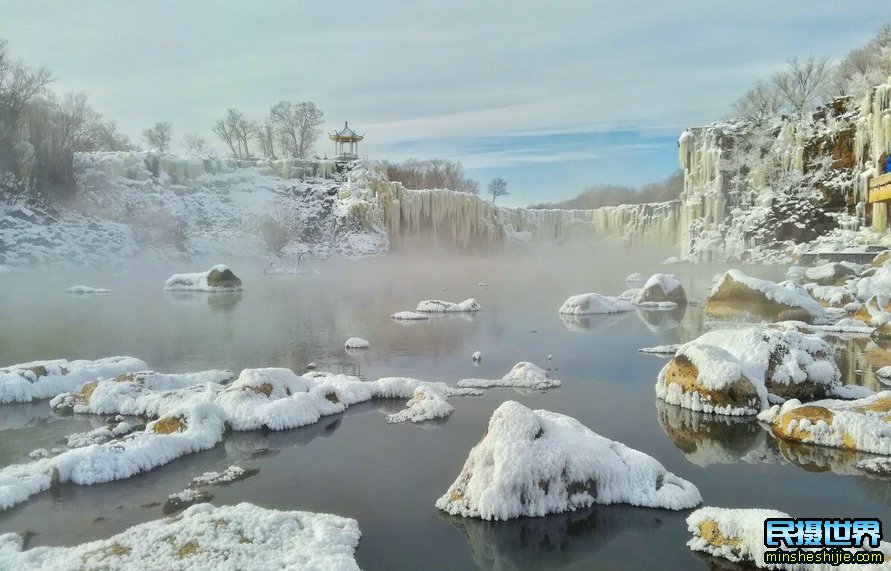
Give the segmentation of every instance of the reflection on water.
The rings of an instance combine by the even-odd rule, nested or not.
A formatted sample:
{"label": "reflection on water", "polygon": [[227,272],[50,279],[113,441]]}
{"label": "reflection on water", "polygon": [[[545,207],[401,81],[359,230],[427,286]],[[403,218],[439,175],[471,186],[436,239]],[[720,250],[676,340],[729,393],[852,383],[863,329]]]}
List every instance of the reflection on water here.
{"label": "reflection on water", "polygon": [[637,315],[647,326],[649,330],[655,333],[661,333],[670,331],[678,328],[683,320],[687,309],[687,304],[682,304],[670,310],[663,310],[636,308]]}
{"label": "reflection on water", "polygon": [[630,313],[624,312],[625,313],[603,314],[577,315],[565,314],[559,314],[561,320],[568,331],[579,333],[591,333],[608,329],[629,318]]}
{"label": "reflection on water", "polygon": [[618,506],[596,506],[574,512],[532,518],[528,517],[498,522],[440,514],[442,518],[460,529],[468,541],[474,562],[479,569],[497,571],[515,571],[565,568],[584,560],[608,544],[617,536],[630,531],[643,534],[653,533],[663,525],[663,518],[678,516],[661,510]]}
{"label": "reflection on water", "polygon": [[891,389],[877,377],[876,372],[879,368],[891,365],[891,345],[887,342],[878,342],[865,335],[831,335],[826,338],[835,347],[835,357],[842,374],[842,378],[845,383],[862,385],[876,391]]}

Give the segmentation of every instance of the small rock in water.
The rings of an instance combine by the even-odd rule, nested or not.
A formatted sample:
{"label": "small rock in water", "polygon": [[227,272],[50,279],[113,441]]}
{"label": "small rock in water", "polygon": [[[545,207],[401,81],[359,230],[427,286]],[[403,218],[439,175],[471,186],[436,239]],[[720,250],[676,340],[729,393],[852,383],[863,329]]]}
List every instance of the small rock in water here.
{"label": "small rock in water", "polygon": [[549,361],[552,360],[552,355],[550,354],[548,354],[547,358]]}
{"label": "small rock in water", "polygon": [[472,355],[472,361],[477,362],[481,361],[482,355],[480,351],[475,351]]}
{"label": "small rock in water", "polygon": [[350,337],[345,343],[345,349],[365,349],[370,347],[370,343],[366,340],[358,337]]}
{"label": "small rock in water", "polygon": [[309,370],[313,370],[317,368],[317,364],[315,362],[311,362],[306,365],[306,369]]}
{"label": "small rock in water", "polygon": [[489,284],[484,282],[479,282],[478,285],[478,287],[488,287]]}

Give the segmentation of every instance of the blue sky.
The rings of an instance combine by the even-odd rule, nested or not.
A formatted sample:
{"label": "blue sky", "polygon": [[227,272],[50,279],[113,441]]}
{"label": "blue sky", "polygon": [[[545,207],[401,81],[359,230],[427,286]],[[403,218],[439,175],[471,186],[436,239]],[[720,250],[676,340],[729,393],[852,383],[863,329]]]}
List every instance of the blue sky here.
{"label": "blue sky", "polygon": [[[677,168],[676,137],[685,126],[706,124],[727,112],[731,102],[756,81],[781,68],[787,58],[825,55],[837,58],[867,41],[882,22],[875,18],[876,2],[673,0],[667,2],[567,0],[557,3],[524,0],[480,2],[474,1],[307,2],[272,0],[256,3],[200,0],[139,2],[0,0],[0,37],[9,40],[14,55],[49,67],[57,77],[56,91],[86,91],[94,105],[134,138],[153,121],[172,121],[175,141],[188,131],[213,139],[209,126],[230,107],[238,107],[253,119],[262,120],[271,105],[282,99],[315,101],[325,113],[329,131],[347,121],[368,136],[361,150],[372,157],[396,160],[437,156],[461,161],[483,184],[494,175],[507,179],[511,193],[505,202],[515,204],[569,198],[593,183],[636,185],[661,179]],[[325,139],[316,150],[331,152]]]}

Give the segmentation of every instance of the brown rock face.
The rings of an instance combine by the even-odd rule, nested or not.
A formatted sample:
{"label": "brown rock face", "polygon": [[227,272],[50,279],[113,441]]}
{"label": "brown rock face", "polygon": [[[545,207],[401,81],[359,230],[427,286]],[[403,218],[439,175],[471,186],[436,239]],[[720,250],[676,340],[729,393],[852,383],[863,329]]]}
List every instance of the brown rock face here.
{"label": "brown rock face", "polygon": [[771,321],[784,321],[791,320],[811,323],[812,319],[811,314],[802,308],[785,305],[769,299],[763,293],[735,280],[730,276],[726,276],[717,291],[708,298],[705,308],[706,314],[710,317],[721,319],[728,319],[754,317]]}
{"label": "brown rock face", "polygon": [[887,250],[877,254],[871,263],[871,267],[879,267],[883,265],[891,259],[891,250]]}
{"label": "brown rock face", "polygon": [[742,376],[738,380],[721,390],[715,390],[705,387],[698,379],[698,368],[684,355],[678,355],[670,361],[665,371],[664,380],[665,385],[678,384],[684,393],[697,393],[702,401],[708,402],[714,407],[731,407],[735,408],[752,407],[757,408],[761,405],[757,392],[749,380]]}
{"label": "brown rock face", "polygon": [[208,274],[207,278],[207,282],[210,287],[231,288],[240,287],[242,286],[242,282],[230,269],[220,270],[216,268],[212,268]]}
{"label": "brown rock face", "polygon": [[876,327],[876,329],[872,332],[871,337],[874,339],[885,341],[891,340],[891,322],[886,322]]}

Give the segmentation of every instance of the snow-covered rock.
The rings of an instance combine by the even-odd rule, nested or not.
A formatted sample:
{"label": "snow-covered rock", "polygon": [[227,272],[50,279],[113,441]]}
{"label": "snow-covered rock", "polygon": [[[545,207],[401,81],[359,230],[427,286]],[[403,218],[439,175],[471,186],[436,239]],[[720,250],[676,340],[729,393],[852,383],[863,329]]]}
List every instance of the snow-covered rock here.
{"label": "snow-covered rock", "polygon": [[167,279],[163,289],[167,291],[191,291],[214,292],[239,291],[243,289],[241,279],[236,276],[227,265],[220,264],[214,266],[207,272],[175,274]]}
{"label": "snow-covered rock", "polygon": [[681,346],[680,344],[672,344],[668,345],[662,345],[650,347],[646,347],[638,349],[639,352],[643,353],[661,355],[675,355],[678,350]]}
{"label": "snow-covered rock", "polygon": [[753,415],[768,407],[768,392],[785,398],[821,398],[834,392],[841,384],[839,369],[834,360],[831,346],[821,338],[791,330],[760,327],[744,327],[708,332],[679,348],[675,357],[660,371],[656,387],[657,397],[669,403],[702,412],[732,415]]}
{"label": "snow-covered rock", "polygon": [[111,357],[95,360],[81,360],[69,361],[64,359],[24,363],[0,368],[0,403],[21,402],[29,402],[36,399],[50,398],[62,393],[76,390],[87,381],[116,376],[122,374],[146,369],[147,365],[141,360],[130,357]]}
{"label": "snow-covered rock", "polygon": [[344,345],[346,349],[365,349],[370,348],[370,343],[366,340],[362,338],[358,337],[351,337],[347,339]]}
{"label": "snow-covered rock", "polygon": [[482,355],[481,351],[475,351],[471,356],[472,361],[475,362],[480,362],[482,359]]}
{"label": "snow-covered rock", "polygon": [[634,272],[625,277],[625,281],[629,283],[641,283],[645,282],[648,278],[643,274],[638,272]]}
{"label": "snow-covered rock", "polygon": [[66,289],[66,293],[75,294],[106,294],[111,292],[111,289],[89,287],[91,286],[77,285],[79,286],[73,286]]}
{"label": "snow-covered rock", "polygon": [[561,306],[558,311],[562,314],[570,315],[603,314],[616,313],[630,311],[634,309],[632,304],[628,302],[615,297],[606,296],[595,293],[587,293],[569,297]]}
{"label": "snow-covered rock", "polygon": [[393,320],[403,321],[429,320],[429,316],[425,314],[412,311],[400,311],[390,316]]}
{"label": "snow-covered rock", "polygon": [[776,405],[758,415],[759,420],[769,423],[774,434],[779,438],[800,442],[885,455],[891,455],[891,441],[888,436],[891,425],[891,391],[884,391],[868,397],[851,401],[833,400],[816,401],[803,404],[795,398],[785,402],[782,406]]}
{"label": "snow-covered rock", "polygon": [[56,570],[80,568],[126,571],[134,569],[252,569],[293,568],[340,571],[355,571],[359,569],[354,557],[361,534],[356,520],[332,515],[306,512],[270,510],[246,503],[216,507],[209,504],[195,505],[173,518],[167,518],[136,525],[110,538],[69,547],[41,546],[25,550],[23,537],[12,532],[0,536],[0,567],[7,569],[37,569]]}
{"label": "snow-covered rock", "polygon": [[245,468],[235,465],[231,465],[222,472],[216,472],[212,471],[206,472],[192,479],[189,485],[190,488],[199,488],[209,486],[223,486],[249,478],[259,473],[259,469],[255,468]]}
{"label": "snow-covered rock", "polygon": [[633,301],[634,304],[642,307],[653,306],[657,307],[661,305],[664,307],[668,304],[677,305],[685,305],[688,301],[683,287],[678,279],[672,274],[666,274],[660,273],[652,276],[646,281]]}
{"label": "snow-covered rock", "polygon": [[[686,545],[692,550],[702,552],[737,563],[753,565],[757,568],[771,568],[795,571],[810,569],[817,571],[828,571],[841,568],[830,564],[780,565],[769,565],[764,562],[764,553],[777,549],[764,546],[765,520],[769,518],[790,519],[790,515],[776,510],[764,509],[733,509],[713,507],[703,507],[690,514],[686,520],[688,529],[693,535]],[[844,569],[878,569],[886,566],[866,565],[844,565]],[[891,544],[883,541],[878,549],[885,554],[886,562],[891,552]],[[794,549],[783,547],[783,550]]]}
{"label": "snow-covered rock", "polygon": [[818,285],[825,286],[841,286],[845,284],[849,278],[859,275],[863,268],[859,265],[848,262],[832,262],[822,265],[809,268],[805,270],[804,275],[805,279]]}
{"label": "snow-covered rock", "polygon": [[708,316],[721,319],[753,319],[773,321],[783,321],[792,320],[810,323],[827,321],[826,313],[822,306],[801,287],[791,282],[774,283],[769,281],[751,277],[738,270],[729,270],[713,288],[709,295],[705,309]]}
{"label": "snow-covered rock", "polygon": [[143,432],[137,432],[106,443],[71,449],[49,458],[40,459],[24,464],[11,465],[0,469],[0,509],[5,509],[27,500],[30,496],[48,489],[55,483],[71,483],[89,485],[128,478],[163,465],[181,456],[211,448],[222,440],[225,424],[223,410],[209,402],[194,401],[173,408],[164,416],[148,424]]}
{"label": "snow-covered rock", "polygon": [[562,384],[560,380],[551,379],[545,370],[529,362],[519,362],[509,372],[500,379],[464,379],[457,382],[458,387],[471,388],[511,387],[537,390],[557,387]]}
{"label": "snow-covered rock", "polygon": [[600,436],[572,418],[543,410],[533,411],[513,400],[502,404],[493,414],[484,437],[471,451],[460,474],[445,494],[436,503],[436,507],[451,514],[488,520],[504,520],[525,516],[541,516],[584,508],[596,504],[625,504],[679,510],[694,507],[701,502],[701,495],[694,485],[670,473],[652,457]]}
{"label": "snow-covered rock", "polygon": [[412,398],[407,402],[405,410],[389,415],[386,419],[388,423],[412,422],[417,423],[447,417],[454,411],[454,407],[448,403],[446,394],[438,387],[432,384],[418,386],[414,391]]}
{"label": "snow-covered rock", "polygon": [[480,310],[480,305],[474,298],[469,298],[459,303],[437,300],[424,300],[419,303],[415,312],[426,313],[438,313],[461,312],[474,312]]}

